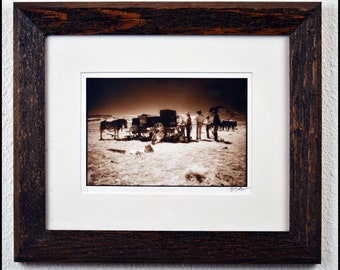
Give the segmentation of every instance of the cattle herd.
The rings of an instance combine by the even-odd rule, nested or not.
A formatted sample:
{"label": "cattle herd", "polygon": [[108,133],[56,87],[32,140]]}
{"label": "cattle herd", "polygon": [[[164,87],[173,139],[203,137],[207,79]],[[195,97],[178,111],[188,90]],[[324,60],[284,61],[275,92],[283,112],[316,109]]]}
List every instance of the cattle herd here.
{"label": "cattle herd", "polygon": [[228,132],[231,128],[233,130],[235,129],[237,125],[237,121],[235,120],[222,120],[220,125],[220,129],[223,130],[227,130]]}

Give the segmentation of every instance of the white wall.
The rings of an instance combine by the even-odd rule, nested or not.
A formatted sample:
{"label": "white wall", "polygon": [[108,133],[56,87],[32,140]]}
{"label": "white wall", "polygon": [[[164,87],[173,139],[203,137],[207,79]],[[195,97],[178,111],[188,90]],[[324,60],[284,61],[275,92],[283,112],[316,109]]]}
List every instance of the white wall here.
{"label": "white wall", "polygon": [[224,268],[233,269],[312,269],[334,270],[338,268],[338,185],[338,78],[338,0],[322,0],[322,29],[323,33],[322,54],[323,60],[322,64],[323,110],[323,125],[322,174],[323,178],[322,197],[322,264],[313,266],[299,265],[285,265],[277,266],[263,265],[247,266],[225,265],[221,266],[201,265],[184,266],[180,265],[159,265],[155,266],[143,265],[73,264],[39,264],[13,263],[13,168],[12,164],[13,160],[13,124],[13,111],[12,92],[13,86],[12,73],[13,69],[12,56],[12,37],[13,19],[12,0],[2,0],[2,7],[2,269],[100,269],[215,269],[220,269]]}

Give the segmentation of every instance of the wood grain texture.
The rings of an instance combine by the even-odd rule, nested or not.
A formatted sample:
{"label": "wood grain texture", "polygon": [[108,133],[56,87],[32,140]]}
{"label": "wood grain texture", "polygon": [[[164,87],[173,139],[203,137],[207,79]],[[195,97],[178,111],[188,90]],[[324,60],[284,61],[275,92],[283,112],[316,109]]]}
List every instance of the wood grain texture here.
{"label": "wood grain texture", "polygon": [[291,33],[305,18],[309,16],[311,11],[308,7],[314,6],[306,3],[303,8],[294,8],[295,5],[279,5],[263,3],[259,4],[235,3],[150,3],[75,3],[51,5],[36,4],[32,5],[23,3],[19,6],[39,29],[46,34],[61,35],[75,35],[112,34],[126,35],[131,34],[161,34],[165,35],[178,34],[197,34],[214,35],[218,34],[251,35],[261,34],[261,35],[284,34]]}
{"label": "wood grain texture", "polygon": [[[157,263],[320,263],[321,259],[321,4],[316,2],[302,3],[201,3],[70,3],[36,3],[14,3],[14,208],[15,244],[14,261],[95,262]],[[45,229],[45,86],[45,38],[50,35],[91,35],[95,34],[108,35],[179,35],[288,35],[290,39],[290,226],[289,232],[188,232],[82,231],[49,231]]]}

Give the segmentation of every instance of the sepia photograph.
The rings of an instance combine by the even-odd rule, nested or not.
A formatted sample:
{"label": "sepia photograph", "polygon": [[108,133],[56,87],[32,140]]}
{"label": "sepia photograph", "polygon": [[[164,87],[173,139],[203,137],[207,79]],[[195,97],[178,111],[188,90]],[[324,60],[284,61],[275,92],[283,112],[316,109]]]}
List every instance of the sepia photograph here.
{"label": "sepia photograph", "polygon": [[199,187],[247,187],[247,126],[248,98],[248,78],[120,78],[86,77],[87,147],[87,186],[156,186]]}

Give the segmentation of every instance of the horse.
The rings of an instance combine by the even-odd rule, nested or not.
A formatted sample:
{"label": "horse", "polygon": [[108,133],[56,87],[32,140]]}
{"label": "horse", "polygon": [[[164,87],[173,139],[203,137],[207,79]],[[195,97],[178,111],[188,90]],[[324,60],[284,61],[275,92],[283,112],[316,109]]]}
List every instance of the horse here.
{"label": "horse", "polygon": [[123,119],[116,119],[118,120],[109,121],[105,120],[101,122],[100,123],[100,140],[103,140],[102,136],[102,132],[105,130],[107,130],[114,133],[113,134],[110,135],[116,139],[119,139],[119,130],[123,128],[127,128],[127,120]]}

